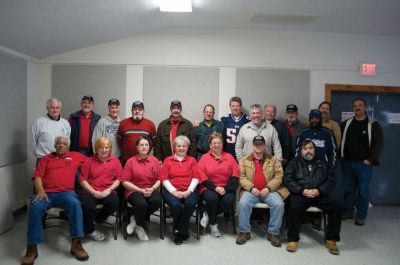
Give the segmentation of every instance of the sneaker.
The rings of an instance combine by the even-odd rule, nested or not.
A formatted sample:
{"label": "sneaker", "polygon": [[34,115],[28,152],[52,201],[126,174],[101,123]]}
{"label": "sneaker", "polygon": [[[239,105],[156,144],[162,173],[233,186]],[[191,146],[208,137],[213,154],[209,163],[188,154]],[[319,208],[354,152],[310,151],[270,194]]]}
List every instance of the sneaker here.
{"label": "sneaker", "polygon": [[143,227],[139,226],[136,226],[135,232],[137,235],[139,239],[139,240],[144,241],[148,241],[149,239],[147,234]]}
{"label": "sneaker", "polygon": [[365,225],[365,219],[361,218],[355,218],[355,222],[354,220],[355,225],[361,226]]}
{"label": "sneaker", "polygon": [[236,242],[236,244],[240,245],[245,244],[250,238],[251,240],[251,237],[250,232],[240,232],[237,237]]}
{"label": "sneaker", "polygon": [[290,241],[287,246],[286,250],[289,252],[296,252],[298,247],[298,242]]}
{"label": "sneaker", "polygon": [[336,244],[336,241],[332,240],[326,240],[326,248],[328,249],[329,253],[333,254],[334,255],[338,255],[340,253],[338,248]]}
{"label": "sneaker", "polygon": [[275,235],[268,233],[267,234],[267,240],[270,241],[272,246],[277,247],[281,247],[281,241],[279,237],[279,235]]}
{"label": "sneaker", "polygon": [[209,218],[207,213],[206,210],[203,214],[203,215],[200,221],[200,225],[204,228],[206,228],[208,224],[209,220]]}
{"label": "sneaker", "polygon": [[220,232],[218,228],[218,225],[216,224],[214,225],[210,225],[211,231],[211,236],[215,237],[219,237],[221,236]]}
{"label": "sneaker", "polygon": [[133,214],[130,218],[130,223],[127,225],[126,230],[127,234],[130,235],[134,232],[136,226],[136,222],[134,217]]}
{"label": "sneaker", "polygon": [[105,239],[105,235],[102,233],[96,230],[93,231],[93,232],[89,234],[89,236],[92,240],[97,241],[103,241]]}

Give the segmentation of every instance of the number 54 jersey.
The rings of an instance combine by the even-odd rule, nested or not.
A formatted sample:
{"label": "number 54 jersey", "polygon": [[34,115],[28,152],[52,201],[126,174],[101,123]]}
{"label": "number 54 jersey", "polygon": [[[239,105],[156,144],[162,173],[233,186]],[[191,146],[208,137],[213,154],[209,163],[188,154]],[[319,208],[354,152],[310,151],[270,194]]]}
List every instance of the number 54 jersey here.
{"label": "number 54 jersey", "polygon": [[238,134],[241,127],[252,120],[249,119],[251,118],[246,115],[242,113],[241,116],[237,117],[233,117],[231,113],[222,117],[221,120],[224,124],[226,128],[226,135],[224,135],[225,142],[224,145],[224,151],[230,153],[236,160],[235,147],[235,146]]}

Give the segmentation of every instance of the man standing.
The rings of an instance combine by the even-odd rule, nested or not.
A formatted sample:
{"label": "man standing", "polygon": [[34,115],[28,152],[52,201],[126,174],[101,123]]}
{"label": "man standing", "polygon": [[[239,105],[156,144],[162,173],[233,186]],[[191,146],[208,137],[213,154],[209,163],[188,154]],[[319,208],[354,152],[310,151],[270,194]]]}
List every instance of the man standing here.
{"label": "man standing", "polygon": [[326,128],[322,127],[322,115],[320,111],[316,109],[312,109],[309,114],[309,126],[300,131],[297,140],[296,152],[296,156],[300,156],[301,150],[301,143],[306,139],[311,139],[314,143],[316,147],[315,155],[317,159],[324,160],[328,162],[329,166],[333,169],[335,166],[337,158],[336,145],[333,135],[331,130]]}
{"label": "man standing", "polygon": [[290,199],[290,205],[288,217],[288,230],[287,234],[288,242],[287,251],[292,252],[296,252],[298,245],[300,229],[305,212],[311,206],[315,206],[322,209],[324,213],[328,214],[328,221],[325,242],[327,248],[330,253],[336,255],[340,253],[335,243],[340,240],[339,236],[341,224],[341,214],[342,210],[340,205],[328,195],[330,190],[334,187],[335,179],[333,169],[329,167],[325,160],[316,158],[315,154],[316,150],[314,142],[310,139],[306,139],[301,144],[301,155],[291,160],[285,170],[284,184],[289,190],[291,194]]}
{"label": "man standing", "polygon": [[154,152],[154,156],[158,158],[158,160],[163,161],[167,157],[173,154],[173,149],[172,144],[177,136],[184,135],[188,137],[190,142],[189,150],[188,151],[188,155],[196,158],[196,135],[192,123],[188,120],[182,117],[181,113],[182,111],[182,103],[178,100],[173,100],[170,105],[170,110],[171,114],[169,118],[162,121],[159,125],[157,131],[157,135],[155,143]]}
{"label": "man standing", "polygon": [[119,99],[113,98],[108,101],[108,108],[109,114],[99,120],[93,132],[92,141],[92,146],[94,146],[98,138],[102,137],[106,137],[111,141],[112,145],[112,155],[118,158],[122,155],[119,147],[117,143],[117,132],[119,127],[120,121],[119,115],[120,109],[120,104]]}
{"label": "man standing", "polygon": [[132,117],[127,118],[121,121],[120,125],[118,129],[117,136],[119,145],[122,151],[122,159],[123,166],[126,161],[137,153],[136,144],[136,140],[141,136],[147,136],[152,141],[150,151],[154,145],[154,141],[156,136],[156,129],[154,124],[151,120],[144,118],[144,110],[145,110],[143,102],[139,101],[133,102],[131,111],[132,113]]}
{"label": "man standing", "polygon": [[36,158],[39,160],[43,157],[55,151],[54,146],[54,141],[56,136],[64,136],[69,138],[71,133],[71,128],[67,120],[61,117],[60,115],[62,104],[61,100],[54,98],[52,98],[46,101],[47,115],[46,115],[35,120],[32,124],[31,129],[32,135],[31,148]]}
{"label": "man standing", "polygon": [[225,136],[225,125],[220,121],[214,120],[214,116],[215,110],[214,106],[210,104],[206,104],[203,110],[203,115],[204,119],[203,122],[200,122],[199,126],[195,127],[196,137],[197,143],[196,147],[197,153],[197,161],[199,161],[202,155],[208,152],[210,147],[209,146],[209,140],[208,142],[210,136],[213,132],[217,132]]}
{"label": "man standing", "polygon": [[382,129],[377,121],[367,116],[366,112],[367,106],[365,99],[361,98],[355,98],[352,104],[355,117],[345,120],[341,125],[343,136],[341,147],[341,155],[343,159],[342,167],[343,171],[343,177],[345,185],[344,208],[344,219],[353,218],[354,214],[354,205],[356,209],[355,225],[364,225],[367,216],[370,196],[369,191],[369,186],[372,174],[372,165],[379,165],[378,159],[384,145]]}
{"label": "man standing", "polygon": [[281,145],[282,151],[282,166],[285,167],[287,163],[293,156],[294,151],[292,151],[291,139],[288,131],[286,127],[285,123],[279,120],[276,120],[276,114],[277,110],[275,105],[265,105],[264,110],[264,116],[266,121],[272,125],[273,125],[276,130],[278,134],[279,141]]}
{"label": "man standing", "polygon": [[291,156],[293,157],[295,154],[297,140],[298,134],[301,130],[305,128],[306,126],[298,120],[298,110],[297,106],[293,104],[289,104],[286,108],[286,119],[284,122],[291,138],[292,152]]}
{"label": "man standing", "polygon": [[230,114],[226,115],[221,118],[222,123],[224,123],[226,130],[226,135],[223,136],[225,141],[224,146],[224,151],[230,153],[236,159],[235,144],[236,146],[237,137],[242,126],[246,124],[252,120],[246,115],[242,113],[242,101],[240,97],[235,96],[230,99],[229,104],[231,112]]}
{"label": "man standing", "polygon": [[331,103],[324,101],[325,102],[320,103],[318,108],[322,115],[323,120],[322,125],[324,127],[329,129],[333,132],[336,142],[337,147],[339,147],[341,142],[341,136],[342,138],[341,130],[339,124],[335,121],[331,119],[330,120]]}
{"label": "man standing", "polygon": [[274,127],[262,119],[262,109],[259,104],[255,104],[250,107],[251,122],[250,122],[245,125],[240,129],[235,148],[238,161],[243,157],[247,156],[253,152],[253,146],[252,142],[254,137],[259,135],[263,136],[266,142],[266,152],[270,155],[274,154],[275,157],[280,160],[282,159],[282,151],[277,132]]}
{"label": "man standing", "polygon": [[236,243],[241,245],[247,242],[251,237],[250,232],[251,228],[250,223],[250,218],[254,205],[259,202],[266,203],[270,208],[270,217],[267,232],[267,238],[274,247],[281,247],[280,232],[282,217],[284,213],[284,205],[283,201],[289,194],[288,190],[282,185],[283,171],[280,160],[270,155],[266,154],[266,142],[263,136],[259,135],[254,137],[252,141],[253,149],[251,154],[241,159],[239,163],[240,167],[240,182],[241,190],[239,204],[239,226],[240,232],[236,239]]}
{"label": "man standing", "polygon": [[87,260],[89,257],[88,253],[84,250],[81,243],[81,239],[84,235],[83,226],[83,217],[80,200],[74,189],[75,177],[77,171],[87,159],[85,156],[77,152],[69,152],[69,138],[62,136],[55,137],[55,152],[43,157],[40,161],[34,173],[33,178],[35,193],[29,209],[26,253],[21,262],[24,265],[32,265],[38,256],[37,244],[43,243],[43,218],[49,208],[58,207],[64,209],[67,213],[70,230],[70,235],[72,239],[70,253],[76,258],[81,261]]}
{"label": "man standing", "polygon": [[93,153],[92,143],[91,141],[94,129],[101,117],[93,111],[94,105],[94,100],[92,96],[87,95],[82,98],[81,103],[81,110],[71,114],[69,118],[69,122],[71,126],[71,145],[70,147],[71,151],[77,151],[87,156],[91,156]]}

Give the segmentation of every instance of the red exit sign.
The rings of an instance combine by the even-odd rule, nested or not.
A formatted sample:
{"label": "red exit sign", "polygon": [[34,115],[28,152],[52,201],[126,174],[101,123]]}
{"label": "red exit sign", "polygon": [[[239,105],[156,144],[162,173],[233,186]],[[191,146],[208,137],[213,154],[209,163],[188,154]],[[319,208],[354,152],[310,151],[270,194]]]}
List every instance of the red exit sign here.
{"label": "red exit sign", "polygon": [[360,76],[376,76],[377,66],[376,64],[370,63],[360,63],[359,68],[359,72]]}

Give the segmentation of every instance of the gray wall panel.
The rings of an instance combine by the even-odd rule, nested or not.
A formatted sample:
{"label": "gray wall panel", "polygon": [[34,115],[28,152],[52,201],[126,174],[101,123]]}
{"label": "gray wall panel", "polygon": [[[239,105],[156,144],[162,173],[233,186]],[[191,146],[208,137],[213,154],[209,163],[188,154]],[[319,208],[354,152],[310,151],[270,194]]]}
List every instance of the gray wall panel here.
{"label": "gray wall panel", "polygon": [[159,122],[169,117],[170,113],[169,111],[170,103],[173,99],[178,99],[182,102],[183,108],[182,115],[191,121],[196,120],[202,120],[202,113],[204,105],[209,103],[214,105],[218,114],[218,104],[219,72],[218,68],[184,67],[144,67],[144,94],[145,116],[149,118],[158,126]]}
{"label": "gray wall panel", "polygon": [[27,61],[10,55],[6,54],[0,52],[0,90],[1,94],[0,101],[0,121],[1,125],[0,136],[0,167],[19,162],[25,161],[26,157],[27,143],[26,144],[27,134]]}
{"label": "gray wall panel", "polygon": [[279,119],[284,119],[285,115],[286,105],[292,103],[298,106],[301,121],[306,119],[309,111],[310,88],[309,71],[305,70],[294,70],[272,69],[238,68],[237,71],[237,86],[236,91],[238,96],[242,97],[244,109],[248,111],[250,105],[256,103],[260,104],[263,108],[265,104],[272,104],[276,105],[278,110],[277,115]]}
{"label": "gray wall panel", "polygon": [[53,65],[52,70],[52,96],[61,99],[63,103],[62,112],[63,117],[68,118],[70,113],[80,110],[80,103],[82,96],[88,94],[93,96],[95,101],[95,111],[102,116],[108,113],[107,106],[108,100],[114,97],[119,99],[121,103],[120,107],[121,111],[120,116],[125,118],[125,98],[126,76],[126,66],[112,65]]}

